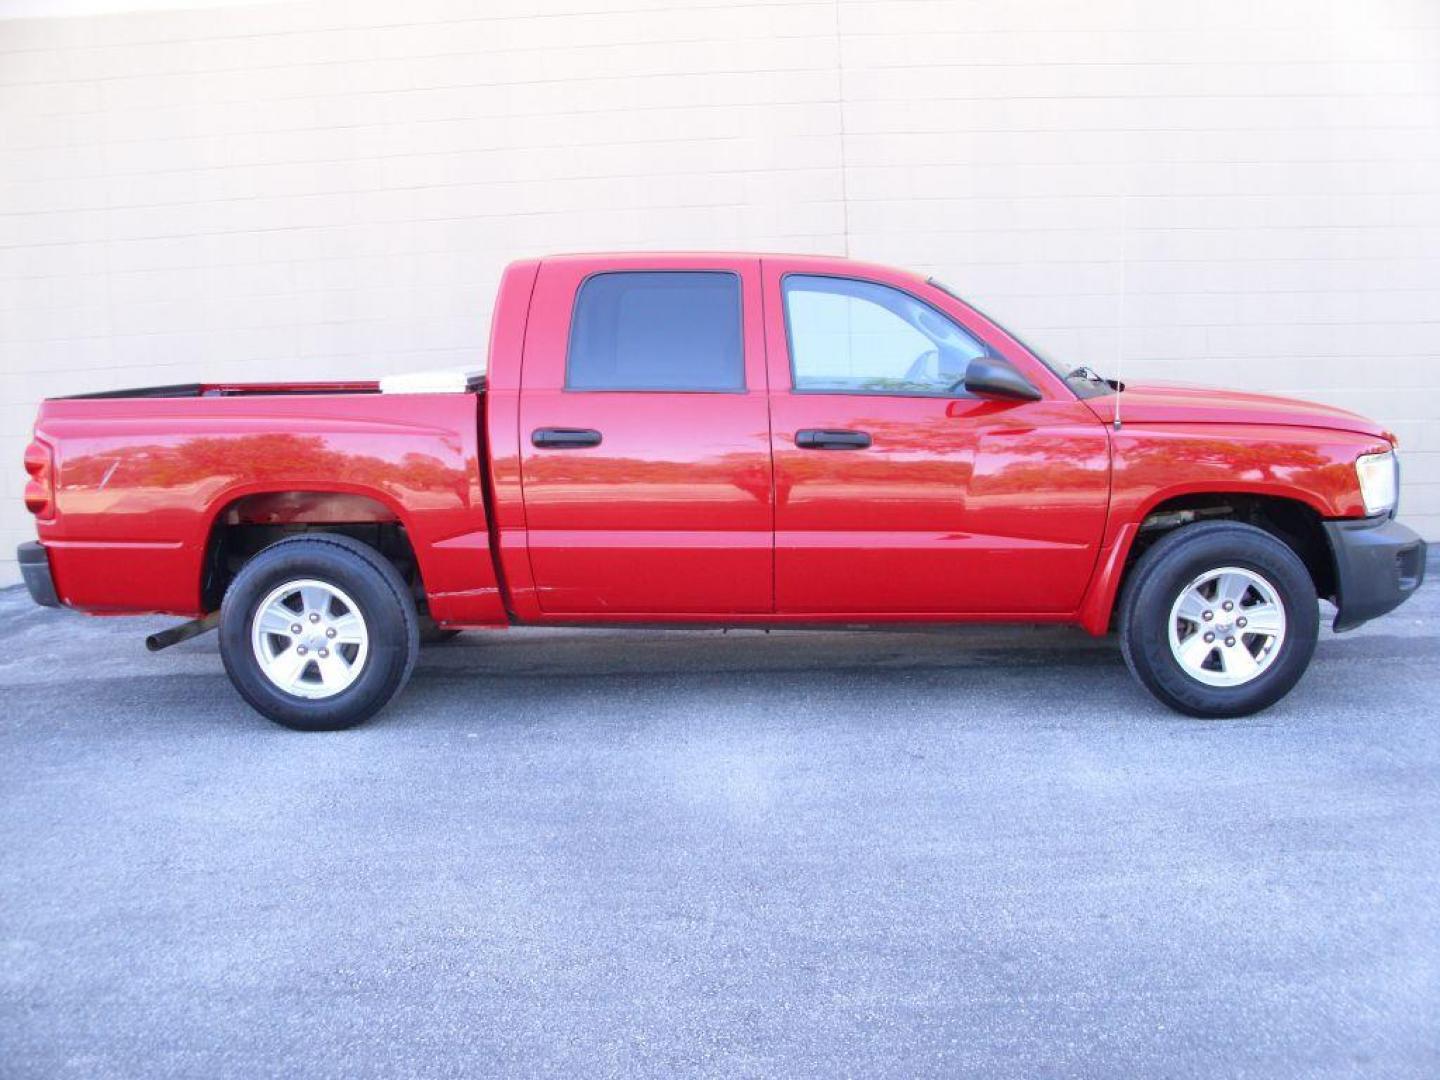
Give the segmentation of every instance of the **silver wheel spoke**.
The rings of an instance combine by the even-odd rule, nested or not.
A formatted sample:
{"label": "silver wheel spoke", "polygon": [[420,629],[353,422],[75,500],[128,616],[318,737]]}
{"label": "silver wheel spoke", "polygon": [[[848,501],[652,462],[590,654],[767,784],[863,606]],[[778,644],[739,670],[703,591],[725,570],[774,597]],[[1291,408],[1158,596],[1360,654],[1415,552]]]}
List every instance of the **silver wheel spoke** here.
{"label": "silver wheel spoke", "polygon": [[333,692],[343,689],[351,679],[350,667],[339,654],[332,652],[326,657],[315,659],[321,677],[322,685]]}
{"label": "silver wheel spoke", "polygon": [[344,615],[330,620],[330,627],[336,631],[334,639],[334,644],[358,644],[364,635],[364,628],[359,618],[352,612],[348,612]]}
{"label": "silver wheel spoke", "polygon": [[1274,604],[1266,603],[1242,609],[1242,615],[1247,621],[1242,632],[1273,636],[1281,632],[1284,623],[1283,610]]}
{"label": "silver wheel spoke", "polygon": [[300,590],[306,614],[318,613],[324,616],[329,612],[332,595],[327,589],[317,585],[302,587]]}
{"label": "silver wheel spoke", "polygon": [[1203,634],[1197,632],[1181,643],[1179,655],[1182,663],[1188,667],[1201,668],[1215,648],[1214,642],[1205,642]]}
{"label": "silver wheel spoke", "polygon": [[296,685],[308,661],[308,657],[299,655],[297,649],[292,646],[276,656],[272,661],[268,673],[274,682],[283,688],[288,689]]}
{"label": "silver wheel spoke", "polygon": [[1220,652],[1221,662],[1226,672],[1240,681],[1247,681],[1259,672],[1259,664],[1244,643],[1237,640],[1234,646],[1222,648]]}
{"label": "silver wheel spoke", "polygon": [[1204,612],[1211,609],[1212,605],[1198,590],[1192,588],[1182,595],[1177,610],[1179,616],[1199,626],[1203,621]]}
{"label": "silver wheel spoke", "polygon": [[1221,575],[1218,582],[1216,598],[1217,604],[1222,605],[1228,601],[1236,608],[1240,607],[1240,602],[1250,587],[1250,579],[1242,574],[1232,572]]}
{"label": "silver wheel spoke", "polygon": [[270,604],[262,611],[258,621],[259,629],[265,633],[285,636],[292,637],[292,626],[298,621],[298,615],[286,608],[281,602],[277,601]]}

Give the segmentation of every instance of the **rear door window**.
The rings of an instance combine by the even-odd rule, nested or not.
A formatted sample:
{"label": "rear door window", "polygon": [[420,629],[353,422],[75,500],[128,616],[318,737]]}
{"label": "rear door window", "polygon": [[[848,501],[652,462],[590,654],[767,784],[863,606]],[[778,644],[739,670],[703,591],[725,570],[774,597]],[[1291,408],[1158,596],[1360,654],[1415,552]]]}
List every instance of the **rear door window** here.
{"label": "rear door window", "polygon": [[599,273],[583,281],[576,299],[566,363],[567,390],[733,392],[745,389],[741,320],[741,287],[739,277],[731,272],[690,271],[627,271]]}

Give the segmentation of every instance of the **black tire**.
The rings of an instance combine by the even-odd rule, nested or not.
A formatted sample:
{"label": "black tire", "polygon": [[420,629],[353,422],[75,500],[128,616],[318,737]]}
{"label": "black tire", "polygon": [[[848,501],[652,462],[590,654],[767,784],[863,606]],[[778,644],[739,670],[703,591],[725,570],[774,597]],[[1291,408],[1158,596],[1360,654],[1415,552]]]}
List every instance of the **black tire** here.
{"label": "black tire", "polygon": [[[335,534],[316,534],[283,540],[266,548],[246,563],[229,587],[223,600],[219,627],[221,658],[234,687],[253,708],[280,725],[305,732],[338,730],[358,725],[387,704],[407,682],[418,654],[418,622],[412,594],[394,566],[372,548],[352,538]],[[353,599],[366,623],[369,650],[353,683],[332,697],[311,700],[283,691],[264,674],[252,648],[250,629],[257,608],[273,590],[291,580],[308,578],[333,585]]]}
{"label": "black tire", "polygon": [[[1123,656],[1132,673],[1156,698],[1181,713],[1202,718],[1244,717],[1266,708],[1285,696],[1297,683],[1309,665],[1318,638],[1319,612],[1314,584],[1303,562],[1287,544],[1259,528],[1234,522],[1215,522],[1185,526],[1159,539],[1136,563],[1125,585],[1119,607],[1119,637]],[[1169,621],[1174,603],[1189,583],[1207,571],[1231,566],[1257,573],[1272,585],[1285,612],[1285,636],[1274,659],[1252,680],[1237,686],[1214,687],[1189,674],[1175,657],[1169,640]]]}

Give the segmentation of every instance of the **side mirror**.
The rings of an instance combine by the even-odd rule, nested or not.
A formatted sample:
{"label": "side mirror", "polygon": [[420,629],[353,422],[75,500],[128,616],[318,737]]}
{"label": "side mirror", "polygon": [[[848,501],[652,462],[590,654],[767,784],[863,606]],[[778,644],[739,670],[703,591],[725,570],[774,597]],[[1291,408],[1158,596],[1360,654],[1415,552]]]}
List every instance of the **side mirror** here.
{"label": "side mirror", "polygon": [[1016,400],[1041,400],[1042,395],[1025,377],[1008,362],[998,357],[990,356],[971,360],[961,383],[967,392],[977,397]]}

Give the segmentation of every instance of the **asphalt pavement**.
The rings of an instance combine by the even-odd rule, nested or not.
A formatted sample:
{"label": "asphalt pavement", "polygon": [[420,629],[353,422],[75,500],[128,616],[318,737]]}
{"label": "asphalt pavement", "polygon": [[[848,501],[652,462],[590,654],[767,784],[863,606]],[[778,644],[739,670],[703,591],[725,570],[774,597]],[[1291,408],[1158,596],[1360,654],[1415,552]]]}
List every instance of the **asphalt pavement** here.
{"label": "asphalt pavement", "polygon": [[1202,722],[1166,712],[1132,681],[1113,642],[1054,627],[895,632],[477,631],[424,651],[408,690],[365,728],[322,736],[286,732],[249,711],[226,682],[212,634],[150,656],[142,638],[167,620],[106,620],[32,607],[21,589],[0,593],[0,1077],[654,1076],[659,1077],[1440,1076],[1440,589],[1433,581],[1406,608],[1346,636],[1324,631],[1311,671],[1290,698],[1254,719]]}

